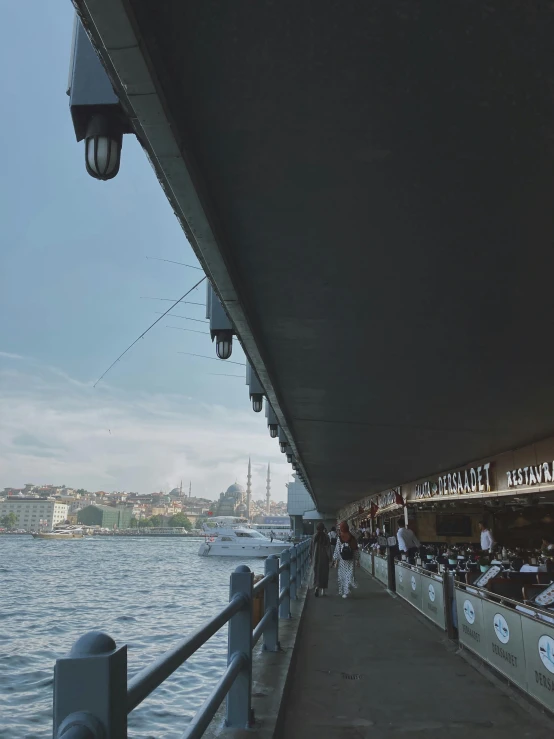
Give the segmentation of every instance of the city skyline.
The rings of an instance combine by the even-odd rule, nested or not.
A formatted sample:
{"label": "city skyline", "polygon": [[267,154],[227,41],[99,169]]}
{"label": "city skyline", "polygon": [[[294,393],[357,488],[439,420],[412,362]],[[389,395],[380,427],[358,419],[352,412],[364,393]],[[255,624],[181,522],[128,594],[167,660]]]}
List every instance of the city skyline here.
{"label": "city skyline", "polygon": [[[216,495],[236,479],[246,484],[246,461],[253,455],[253,490],[265,491],[265,467],[270,461],[276,498],[284,499],[291,471],[275,440],[269,438],[264,415],[252,412],[244,379],[245,367],[215,362],[215,349],[205,328],[205,285],[201,285],[171,316],[167,316],[115,366],[95,390],[92,386],[121,352],[171,304],[153,298],[178,298],[203,275],[199,270],[150,259],[156,257],[198,266],[198,261],[170,207],[135,136],[124,138],[121,173],[111,182],[96,182],[84,170],[84,145],[75,141],[66,91],[74,11],[70,2],[54,7],[38,4],[29,20],[26,6],[11,3],[4,8],[0,53],[7,69],[18,58],[18,75],[6,75],[3,88],[5,106],[18,113],[3,120],[5,139],[10,141],[2,166],[11,175],[0,182],[3,233],[0,308],[4,319],[0,351],[0,485],[20,487],[30,480],[74,481],[91,490],[123,488],[147,492],[190,477],[199,494]],[[238,341],[234,342],[232,362],[246,361]],[[36,135],[36,110],[40,110],[40,137]],[[184,355],[177,352],[207,355],[210,359]],[[165,326],[200,330],[175,331]]]}

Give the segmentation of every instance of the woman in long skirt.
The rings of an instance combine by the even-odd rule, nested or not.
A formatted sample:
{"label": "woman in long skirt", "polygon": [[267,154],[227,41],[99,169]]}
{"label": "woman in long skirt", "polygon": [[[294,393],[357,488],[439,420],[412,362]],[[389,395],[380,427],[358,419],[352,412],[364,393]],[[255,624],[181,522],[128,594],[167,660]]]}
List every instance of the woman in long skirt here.
{"label": "woman in long skirt", "polygon": [[360,555],[357,540],[350,532],[347,522],[343,520],[339,527],[339,534],[333,557],[334,561],[338,561],[338,582],[339,594],[344,598],[348,597],[351,588],[356,588],[357,584],[355,580],[355,566],[359,565]]}
{"label": "woman in long skirt", "polygon": [[329,538],[324,530],[324,525],[321,521],[317,526],[317,530],[311,541],[310,552],[313,574],[313,587],[315,587],[315,597],[326,595],[324,591],[328,588],[329,568],[332,556]]}

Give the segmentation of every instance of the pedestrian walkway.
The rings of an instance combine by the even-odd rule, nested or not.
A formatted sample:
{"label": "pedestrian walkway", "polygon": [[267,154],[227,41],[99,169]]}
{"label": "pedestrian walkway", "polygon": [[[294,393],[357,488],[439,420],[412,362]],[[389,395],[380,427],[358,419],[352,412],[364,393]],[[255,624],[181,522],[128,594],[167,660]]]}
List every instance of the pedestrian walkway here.
{"label": "pedestrian walkway", "polygon": [[435,739],[500,739],[529,737],[544,739],[552,736],[554,722],[526,710],[511,694],[503,691],[457,654],[454,646],[440,631],[399,598],[393,598],[363,570],[358,569],[358,590],[347,600],[337,597],[336,570],[332,572],[328,597],[317,599],[310,593],[297,646],[296,664],[282,728],[282,739],[391,739],[401,737]]}

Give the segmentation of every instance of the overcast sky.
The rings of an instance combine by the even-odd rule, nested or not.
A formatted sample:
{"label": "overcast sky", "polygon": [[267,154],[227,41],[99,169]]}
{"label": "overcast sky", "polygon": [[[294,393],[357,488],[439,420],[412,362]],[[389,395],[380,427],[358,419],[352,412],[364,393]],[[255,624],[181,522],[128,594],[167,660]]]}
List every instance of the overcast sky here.
{"label": "overcast sky", "polygon": [[[128,353],[95,389],[91,387],[112,362],[170,303],[140,298],[178,298],[203,275],[197,270],[146,259],[147,255],[199,265],[135,137],[124,136],[121,171],[111,182],[98,182],[85,173],[83,145],[75,142],[66,93],[73,14],[70,0],[1,2],[0,59],[4,73],[0,79],[2,160],[0,194],[0,488],[31,482],[61,484],[91,489],[149,491],[193,483],[193,493],[215,497],[236,479],[245,485],[248,456],[252,455],[254,496],[264,497],[266,463],[272,462],[272,498],[285,500],[290,467],[267,431],[264,416],[251,411],[242,366],[181,355],[180,350],[216,357],[208,334],[170,329],[166,325],[206,332],[207,324],[167,317]],[[180,305],[173,314],[204,320],[202,305]],[[190,296],[190,300],[204,304],[205,284]],[[231,360],[244,363],[244,356],[237,346]]]}

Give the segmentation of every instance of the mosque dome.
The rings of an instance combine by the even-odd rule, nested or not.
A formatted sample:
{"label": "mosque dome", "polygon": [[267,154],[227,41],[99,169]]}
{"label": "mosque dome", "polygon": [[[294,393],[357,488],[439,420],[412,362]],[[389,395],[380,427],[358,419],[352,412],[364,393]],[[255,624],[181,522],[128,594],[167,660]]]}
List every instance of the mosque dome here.
{"label": "mosque dome", "polygon": [[245,493],[245,488],[236,482],[230,486],[227,490],[226,492],[226,496],[236,496],[237,494],[241,494]]}

